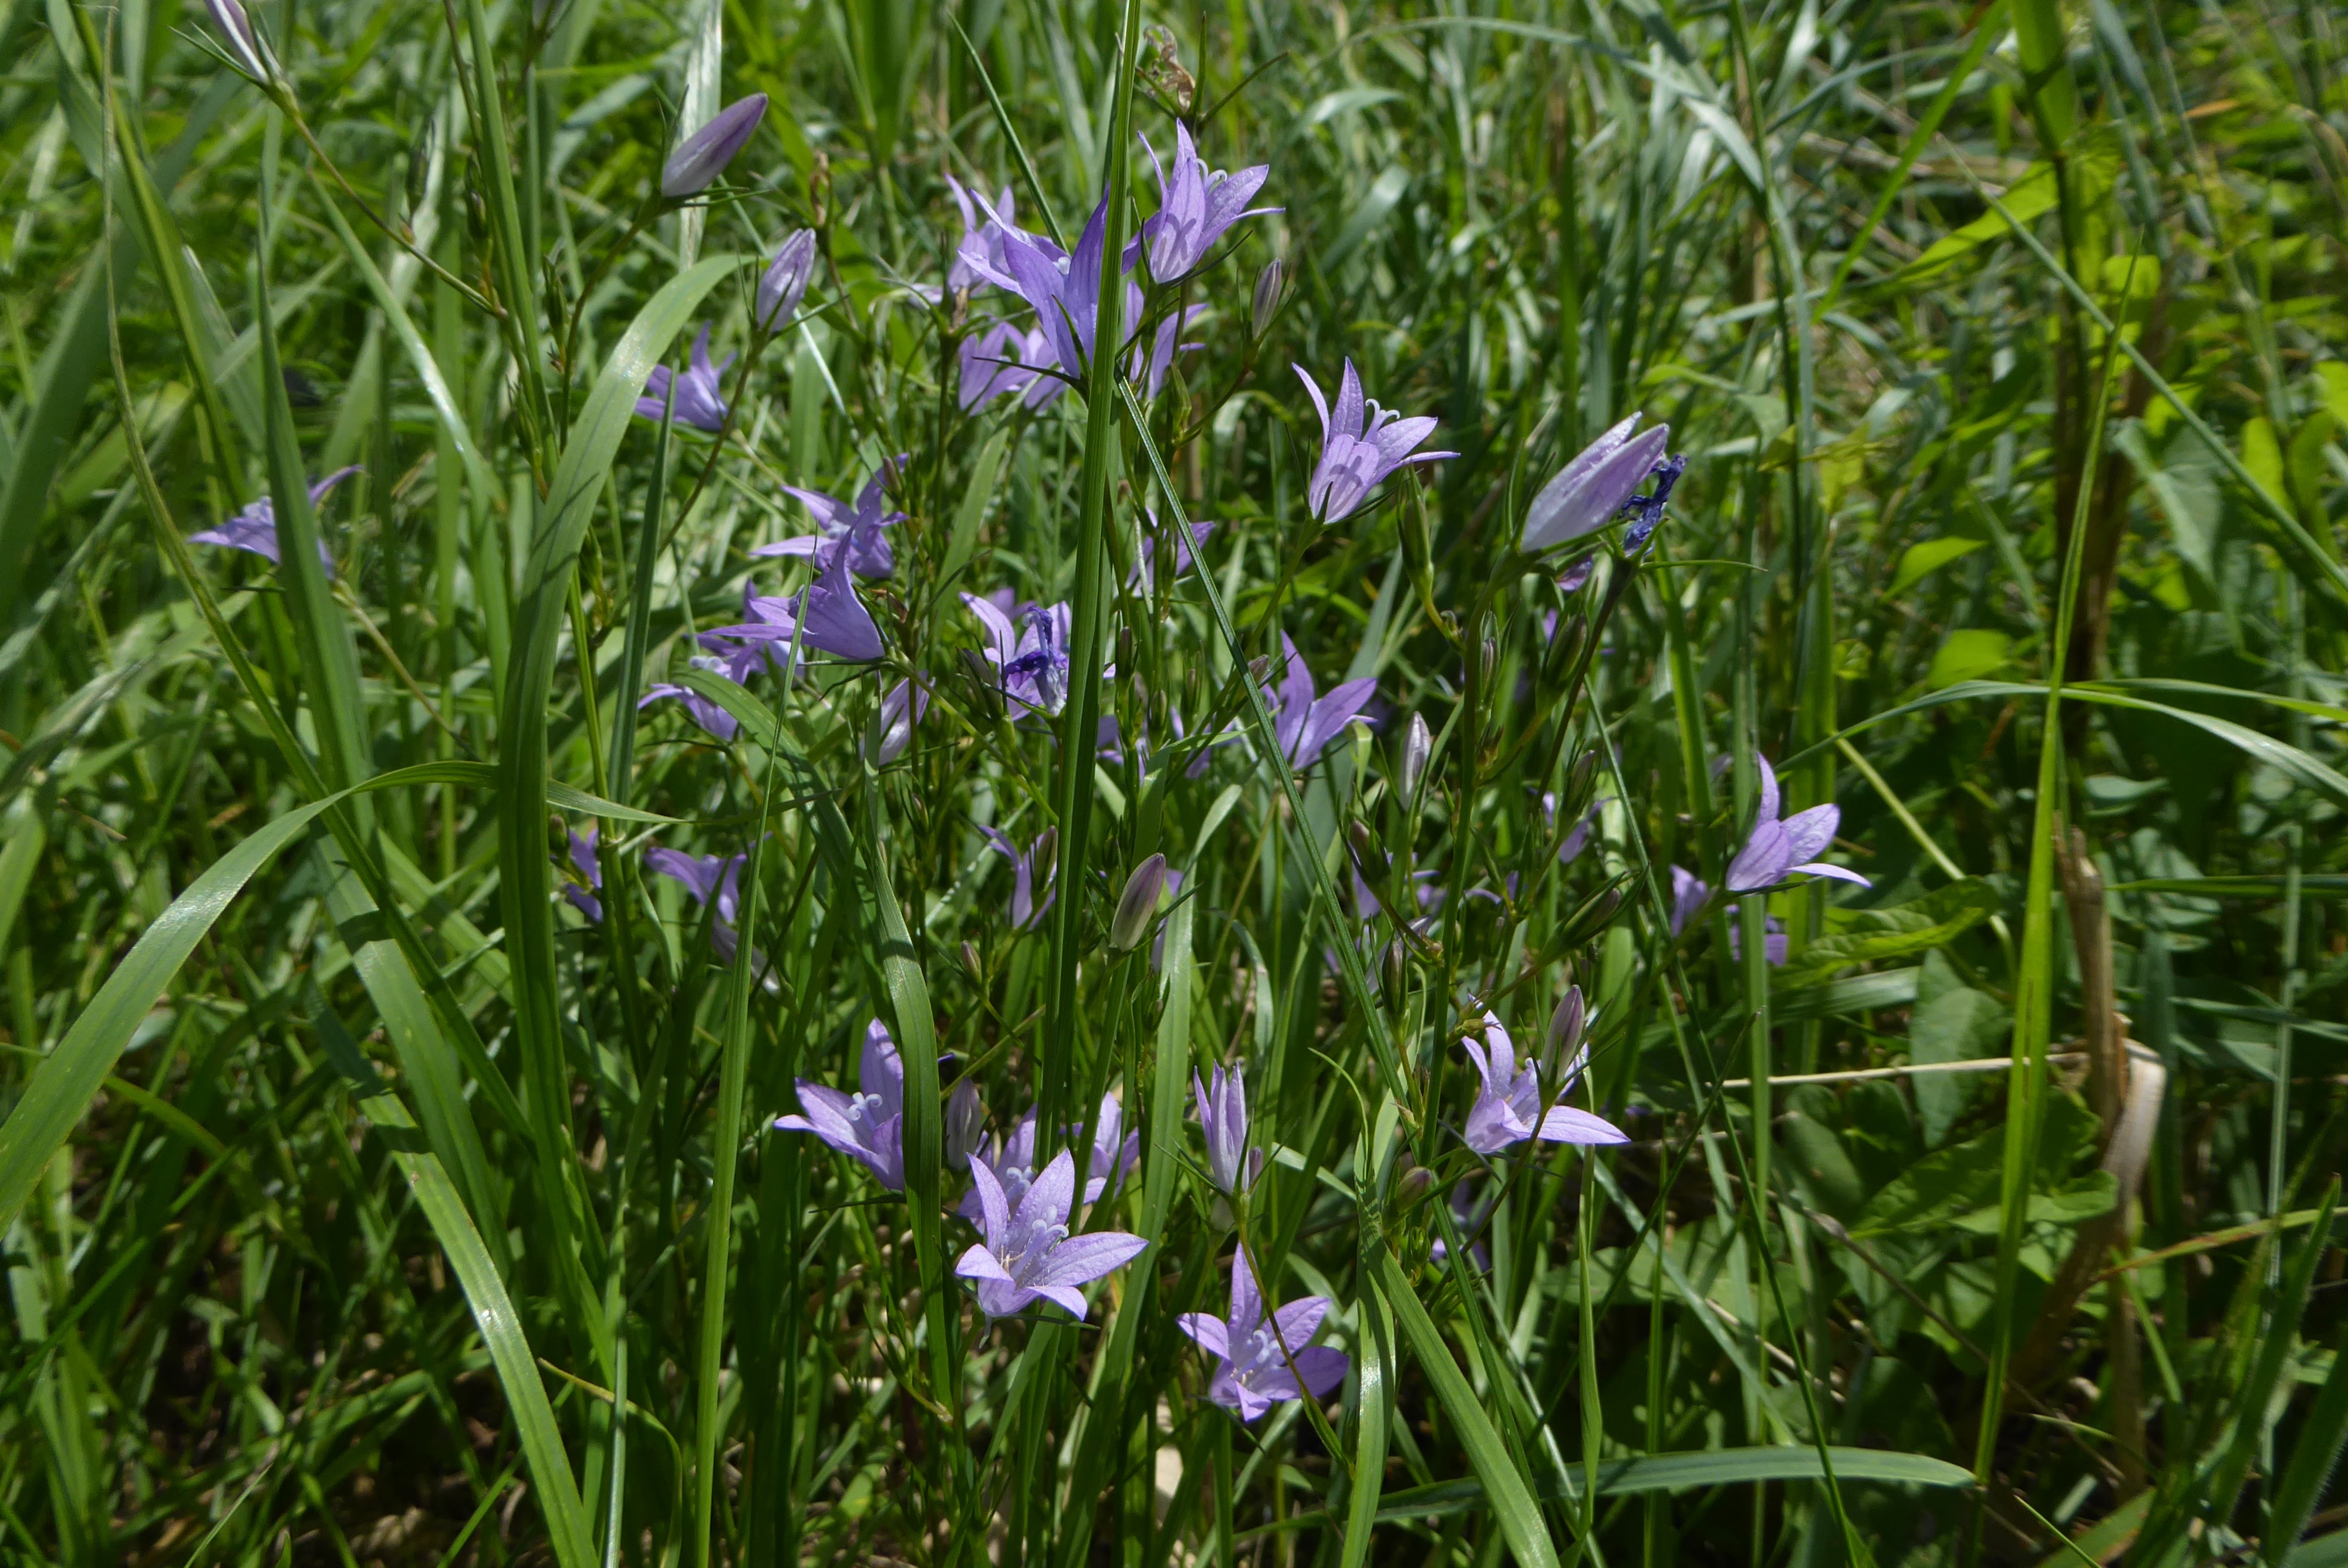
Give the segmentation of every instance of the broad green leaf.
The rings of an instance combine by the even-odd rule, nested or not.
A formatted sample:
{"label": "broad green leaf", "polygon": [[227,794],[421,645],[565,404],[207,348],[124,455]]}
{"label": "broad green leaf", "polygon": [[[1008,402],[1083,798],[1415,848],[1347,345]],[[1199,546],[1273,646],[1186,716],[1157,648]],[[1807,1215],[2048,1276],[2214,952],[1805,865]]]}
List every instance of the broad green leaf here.
{"label": "broad green leaf", "polygon": [[1983,679],[2004,668],[2010,661],[2012,640],[2005,632],[1985,628],[1961,628],[1949,633],[1933,657],[1925,678],[1927,689],[1938,692],[1962,683]]}
{"label": "broad green leaf", "polygon": [[[1910,1030],[1910,1058],[1915,1064],[1980,1060],[2001,1054],[2011,1028],[2008,1009],[1989,994],[1961,983],[1944,958],[1934,952],[1925,957],[1918,980]],[[1926,1146],[1939,1147],[1976,1091],[1979,1074],[1938,1072],[1913,1074],[1908,1081],[1916,1103]]]}
{"label": "broad green leaf", "polygon": [[[1993,1235],[1998,1229],[1998,1194],[2005,1155],[2007,1128],[2003,1123],[1980,1135],[1923,1158],[1869,1201],[1850,1228],[1855,1237],[1954,1227],[1972,1234]],[[2034,1222],[2072,1225],[2108,1210],[2115,1197],[2111,1176],[2100,1170],[2073,1180],[2063,1175],[2092,1149],[2096,1131],[2093,1116],[2068,1095],[2053,1095],[2044,1114],[2037,1168],[2052,1185],[2041,1184],[2029,1195],[2028,1218]]]}
{"label": "broad green leaf", "polygon": [[1890,584],[1885,590],[1886,597],[1897,598],[1933,571],[1983,547],[1988,541],[1984,539],[1945,536],[1913,544],[1902,555]]}

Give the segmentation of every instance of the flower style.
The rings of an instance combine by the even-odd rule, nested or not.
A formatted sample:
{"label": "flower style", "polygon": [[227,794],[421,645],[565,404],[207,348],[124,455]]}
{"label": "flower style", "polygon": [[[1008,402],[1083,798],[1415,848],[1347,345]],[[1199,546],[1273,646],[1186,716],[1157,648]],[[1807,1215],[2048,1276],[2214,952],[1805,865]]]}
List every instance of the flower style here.
{"label": "flower style", "polygon": [[1004,1189],[983,1160],[973,1155],[970,1166],[986,1240],[971,1246],[956,1264],[956,1276],[976,1281],[978,1305],[991,1317],[1007,1317],[1039,1298],[1051,1300],[1083,1320],[1089,1308],[1079,1286],[1107,1275],[1138,1256],[1148,1245],[1142,1237],[1121,1232],[1097,1232],[1071,1237],[1067,1226],[1075,1189],[1074,1159],[1063,1150],[1027,1190],[1014,1213]]}
{"label": "flower style", "polygon": [[[964,234],[948,271],[946,283],[949,290],[968,290],[975,294],[989,286],[988,271],[999,275],[1005,269],[1004,235],[1014,225],[1015,205],[1013,189],[1005,184],[982,220],[970,190],[950,173],[943,176],[961,214]],[[969,259],[974,254],[979,265]]]}
{"label": "flower style", "polygon": [[813,557],[820,569],[834,554],[845,547],[852,572],[866,579],[886,579],[894,573],[894,552],[881,530],[907,518],[905,511],[884,511],[886,487],[911,460],[907,452],[884,460],[851,504],[823,492],[789,486],[781,488],[803,503],[814,516],[819,531],[813,535],[799,536],[754,548],[749,553],[755,557]]}
{"label": "flower style", "polygon": [[1232,1197],[1247,1194],[1262,1172],[1264,1157],[1262,1150],[1248,1147],[1249,1120],[1241,1075],[1218,1065],[1212,1071],[1211,1087],[1194,1071],[1194,1102],[1205,1136],[1209,1177],[1215,1189]]}
{"label": "flower style", "polygon": [[[1611,523],[1662,460],[1669,440],[1669,426],[1662,424],[1642,434],[1635,433],[1642,415],[1635,413],[1592,441],[1542,487],[1528,509],[1519,547],[1528,554],[1538,553],[1588,535]],[[1662,500],[1654,502],[1659,518]]]}
{"label": "flower style", "polygon": [[[1023,853],[1008,837],[993,827],[982,825],[979,829],[992,848],[1011,862],[1014,874],[1014,886],[1010,909],[1013,927],[1023,931],[1035,927],[1049,909],[1055,898],[1056,828],[1046,828]],[[1040,906],[1035,898],[1035,870],[1039,865],[1043,866],[1045,890]]]}
{"label": "flower style", "polygon": [[583,835],[575,831],[569,834],[569,859],[578,880],[563,879],[561,893],[589,920],[600,924],[604,917],[599,895],[602,885],[597,852],[601,824],[591,822]]}
{"label": "flower style", "polygon": [[1268,179],[1269,165],[1253,166],[1232,173],[1208,169],[1200,158],[1187,127],[1177,121],[1177,151],[1170,179],[1145,137],[1143,141],[1159,175],[1162,196],[1160,211],[1142,223],[1141,237],[1148,247],[1151,276],[1160,284],[1173,282],[1197,268],[1212,246],[1241,219],[1282,211],[1279,208],[1242,210]]}
{"label": "flower style", "polygon": [[1817,875],[1871,886],[1861,873],[1815,859],[1831,842],[1839,825],[1839,807],[1828,802],[1780,820],[1780,794],[1777,780],[1767,761],[1756,753],[1755,760],[1760,777],[1760,793],[1754,829],[1729,866],[1725,881],[1728,892],[1741,894],[1771,887],[1793,875]]}
{"label": "flower style", "polygon": [[879,660],[885,650],[879,629],[855,589],[849,563],[852,549],[833,549],[817,579],[797,598],[775,599],[746,594],[746,610],[753,616],[751,621],[718,629],[713,635],[767,644],[778,655],[796,639],[800,646],[858,663]]}
{"label": "flower style", "polygon": [[1276,1404],[1307,1396],[1321,1399],[1342,1382],[1350,1367],[1349,1358],[1334,1348],[1309,1345],[1333,1304],[1324,1296],[1306,1296],[1279,1307],[1267,1318],[1245,1251],[1234,1255],[1230,1312],[1225,1320],[1202,1313],[1180,1314],[1177,1326],[1205,1351],[1220,1358],[1206,1389],[1209,1399],[1236,1412],[1242,1421],[1253,1422]]}
{"label": "flower style", "polygon": [[[223,547],[261,556],[276,566],[281,560],[273,498],[265,494],[215,528],[201,530],[189,536],[190,542]],[[362,471],[354,465],[335,471],[308,487],[308,496],[314,507],[346,477]],[[335,571],[332,556],[322,538],[318,542],[320,559],[329,577]]]}
{"label": "flower style", "polygon": [[[712,946],[721,962],[731,963],[737,949],[738,877],[747,854],[726,857],[715,856],[694,856],[663,846],[654,846],[644,853],[644,864],[657,874],[682,883],[699,906],[706,907],[715,901],[716,918],[712,928]],[[752,961],[761,971],[767,968],[762,956],[754,950]]]}
{"label": "flower style", "polygon": [[722,395],[719,376],[736,356],[713,365],[707,353],[709,326],[704,323],[692,348],[689,368],[676,374],[665,365],[655,365],[649,374],[644,393],[635,404],[636,415],[658,423],[668,408],[674,382],[674,419],[711,435],[724,430],[729,411]]}
{"label": "flower style", "polygon": [[860,1064],[860,1091],[852,1095],[804,1079],[796,1080],[797,1092],[805,1115],[783,1115],[772,1123],[778,1131],[812,1133],[834,1149],[864,1163],[886,1191],[904,1191],[904,1167],[902,1148],[903,1066],[887,1026],[876,1017],[867,1026]]}
{"label": "flower style", "polygon": [[[1122,1181],[1139,1162],[1139,1132],[1128,1134],[1123,1132],[1122,1106],[1114,1094],[1105,1094],[1099,1103],[1083,1201],[1088,1204],[1097,1202],[1115,1183]],[[996,1139],[992,1154],[973,1149],[973,1158],[984,1163],[1011,1203],[1017,1204],[1035,1179],[1037,1114],[1033,1108],[1025,1113],[1007,1139]],[[956,1211],[963,1217],[976,1221],[982,1214],[981,1200],[975,1190],[966,1194]],[[1063,1130],[1071,1141],[1082,1134],[1081,1125],[1070,1125]]]}
{"label": "flower style", "polygon": [[1002,323],[963,340],[960,349],[958,396],[964,413],[995,397],[1024,393],[1023,404],[1032,410],[1046,407],[1066,391],[1069,384],[1060,376],[1043,374],[1042,368],[1056,363],[1050,340],[1039,326],[1024,331],[1008,323]]}
{"label": "flower style", "polygon": [[1024,626],[1014,632],[1011,617],[991,599],[964,592],[961,599],[988,634],[985,656],[997,671],[1000,687],[1014,718],[1035,710],[1056,717],[1064,708],[1069,691],[1072,611],[1066,600],[1048,607],[1030,604],[1018,613]]}
{"label": "flower style", "polygon": [[814,231],[802,229],[788,233],[757,286],[754,307],[755,319],[761,330],[770,334],[781,331],[795,317],[811,279],[817,257],[817,241]]}
{"label": "flower style", "polygon": [[761,121],[768,102],[766,93],[754,93],[721,108],[710,120],[680,143],[664,164],[660,183],[661,196],[671,201],[682,200],[704,190],[744,148]]}
{"label": "flower style", "polygon": [[1333,412],[1314,380],[1300,364],[1292,366],[1303,383],[1321,418],[1324,436],[1323,452],[1308,487],[1308,505],[1323,524],[1333,524],[1352,513],[1378,484],[1400,467],[1457,456],[1452,451],[1415,452],[1434,431],[1438,422],[1432,416],[1404,417],[1364,397],[1359,375],[1349,357],[1344,362],[1335,406]]}
{"label": "flower style", "polygon": [[[1488,1011],[1483,1021],[1484,1044],[1479,1046],[1472,1037],[1462,1041],[1483,1082],[1468,1115],[1464,1139],[1470,1150],[1488,1156],[1532,1137],[1543,1142],[1589,1145],[1627,1143],[1628,1136],[1603,1118],[1559,1102],[1542,1111],[1538,1068],[1529,1061],[1519,1068],[1510,1036],[1496,1017]],[[1559,1010],[1561,1020],[1571,1023],[1570,1030],[1552,1026],[1552,1036],[1569,1034],[1577,1044],[1581,1031],[1581,996],[1575,987]],[[1560,1100],[1571,1090],[1583,1064],[1583,1053],[1576,1052],[1564,1072],[1558,1091]]]}
{"label": "flower style", "polygon": [[1287,666],[1276,695],[1268,688],[1263,696],[1273,715],[1276,743],[1292,769],[1308,768],[1360,713],[1375,692],[1375,677],[1344,682],[1316,699],[1313,677],[1285,632],[1282,644]]}
{"label": "flower style", "polygon": [[[698,726],[720,742],[730,742],[739,730],[736,719],[720,704],[692,689],[663,682],[648,688],[637,705],[640,711],[658,701],[672,697],[684,702]],[[688,660],[689,666],[724,676],[738,684],[744,677],[737,665],[729,665],[727,659],[710,655],[696,655]]]}

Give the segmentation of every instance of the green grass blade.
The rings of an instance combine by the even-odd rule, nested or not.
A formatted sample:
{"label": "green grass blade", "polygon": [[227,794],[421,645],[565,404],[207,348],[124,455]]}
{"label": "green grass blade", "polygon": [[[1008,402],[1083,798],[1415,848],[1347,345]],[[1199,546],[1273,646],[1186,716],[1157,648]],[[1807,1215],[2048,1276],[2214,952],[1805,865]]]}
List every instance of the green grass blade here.
{"label": "green grass blade", "polygon": [[2283,1468],[2261,1535],[2260,1557],[2273,1568],[2284,1568],[2292,1562],[2302,1531],[2330,1482],[2348,1438],[2348,1332],[2336,1337],[2332,1368],[2300,1431],[2297,1444]]}

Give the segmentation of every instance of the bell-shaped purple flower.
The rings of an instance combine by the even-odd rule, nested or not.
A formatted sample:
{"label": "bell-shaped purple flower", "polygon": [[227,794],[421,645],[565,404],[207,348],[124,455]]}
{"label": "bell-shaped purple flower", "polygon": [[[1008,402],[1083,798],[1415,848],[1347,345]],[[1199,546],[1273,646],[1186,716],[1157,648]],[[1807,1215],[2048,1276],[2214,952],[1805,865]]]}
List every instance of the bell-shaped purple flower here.
{"label": "bell-shaped purple flower", "polygon": [[1351,1364],[1343,1351],[1310,1344],[1332,1305],[1326,1296],[1307,1296],[1281,1307],[1267,1318],[1244,1249],[1234,1255],[1230,1312],[1224,1320],[1204,1313],[1181,1314],[1177,1320],[1181,1331],[1219,1361],[1206,1389],[1209,1399],[1251,1423],[1278,1403],[1309,1395],[1317,1401],[1343,1382]]}
{"label": "bell-shaped purple flower", "polygon": [[1082,1320],[1088,1308],[1079,1286],[1107,1275],[1138,1256],[1148,1244],[1140,1236],[1117,1232],[1095,1232],[1071,1237],[1067,1224],[1076,1195],[1073,1157],[1063,1150],[1025,1191],[1014,1212],[1004,1189],[983,1160],[973,1156],[970,1166],[985,1240],[970,1247],[956,1264],[956,1276],[976,1281],[978,1305],[991,1317],[1008,1316],[1039,1298],[1052,1300]]}
{"label": "bell-shaped purple flower", "polygon": [[707,353],[709,327],[704,323],[692,348],[689,367],[678,374],[665,365],[655,365],[648,375],[645,393],[635,402],[636,415],[658,423],[668,407],[674,378],[674,419],[711,435],[724,430],[729,411],[722,395],[720,376],[736,356],[713,365]]}
{"label": "bell-shaped purple flower", "polygon": [[878,627],[855,589],[849,563],[852,549],[833,549],[819,575],[802,594],[791,599],[752,599],[756,620],[719,629],[714,635],[767,644],[780,656],[797,637],[799,645],[854,662],[868,662],[880,659],[885,648]]}
{"label": "bell-shaped purple flower", "polygon": [[851,570],[859,577],[882,579],[893,574],[894,553],[882,530],[907,518],[907,512],[885,509],[885,488],[911,459],[908,452],[885,459],[851,504],[826,493],[787,485],[782,488],[807,506],[818,524],[818,534],[792,538],[755,548],[748,553],[759,558],[784,557],[813,558],[820,569],[839,548],[846,548]]}
{"label": "bell-shaped purple flower", "polygon": [[[669,682],[659,682],[647,689],[638,704],[639,711],[660,700],[674,698],[684,702],[698,726],[720,742],[729,742],[737,734],[738,722],[725,708],[698,692]],[[722,675],[739,683],[743,676],[729,670],[726,659],[711,655],[696,655],[687,661],[692,667]]]}
{"label": "bell-shaped purple flower", "polygon": [[887,1027],[876,1017],[867,1026],[860,1066],[860,1091],[853,1095],[803,1079],[796,1080],[797,1093],[805,1115],[782,1115],[772,1124],[779,1131],[813,1133],[833,1148],[864,1163],[886,1191],[904,1191],[902,1126],[904,1071],[900,1055]]}
{"label": "bell-shaped purple flower", "polygon": [[880,740],[873,759],[876,766],[887,766],[902,756],[929,703],[929,692],[926,686],[916,687],[911,680],[901,680],[883,696],[879,713]]}
{"label": "bell-shaped purple flower", "polygon": [[[280,550],[272,497],[263,495],[218,527],[189,535],[190,542],[222,547],[262,556],[273,565],[280,564]],[[314,507],[345,478],[362,470],[354,465],[335,471],[307,487]],[[320,559],[330,577],[335,571],[332,556],[322,538],[318,542]]]}
{"label": "bell-shaped purple flower", "polygon": [[[716,917],[712,927],[712,946],[721,962],[731,963],[738,948],[738,879],[747,855],[693,856],[662,845],[646,849],[644,864],[656,874],[682,883],[699,906],[707,907],[714,901]],[[753,951],[753,966],[762,973],[767,969],[763,955]]]}
{"label": "bell-shaped purple flower", "polygon": [[1760,790],[1754,829],[1729,866],[1725,881],[1727,891],[1737,895],[1771,887],[1793,875],[1822,876],[1871,886],[1868,878],[1850,869],[1822,862],[1815,858],[1830,845],[1839,824],[1839,807],[1830,803],[1814,806],[1780,820],[1780,794],[1777,781],[1767,761],[1756,753],[1755,760],[1759,774]]}
{"label": "bell-shaped purple flower", "polygon": [[757,286],[753,313],[760,330],[770,334],[780,331],[793,320],[808,287],[817,260],[817,239],[813,231],[802,229],[788,233]]}
{"label": "bell-shaped purple flower", "polygon": [[1285,632],[1282,637],[1286,669],[1276,693],[1268,688],[1263,695],[1273,714],[1276,743],[1292,770],[1310,767],[1361,712],[1376,692],[1375,677],[1344,682],[1317,698],[1313,676]]}
{"label": "bell-shaped purple flower", "polygon": [[270,56],[239,0],[207,0],[208,9],[233,63],[253,80],[265,85],[272,77]]}
{"label": "bell-shaped purple flower", "polygon": [[960,212],[964,232],[953,260],[949,263],[946,282],[949,289],[980,292],[989,286],[989,273],[1001,275],[1005,268],[1004,250],[1005,233],[1014,228],[1015,206],[1013,190],[1006,184],[983,216],[972,192],[950,173],[943,176]]}
{"label": "bell-shaped purple flower", "polygon": [[1333,524],[1354,512],[1382,480],[1403,466],[1457,456],[1452,451],[1416,452],[1416,448],[1433,434],[1438,422],[1431,416],[1404,417],[1365,398],[1358,374],[1349,357],[1344,362],[1335,406],[1332,410],[1314,380],[1300,364],[1292,366],[1303,383],[1319,415],[1323,431],[1323,450],[1308,487],[1308,505],[1323,524]]}
{"label": "bell-shaped purple flower", "polygon": [[1067,389],[1069,383],[1059,375],[1043,374],[1057,361],[1049,338],[1039,326],[1023,330],[1008,323],[1002,323],[963,339],[960,349],[958,398],[965,413],[995,397],[1021,394],[1024,405],[1034,411],[1047,406]]}
{"label": "bell-shaped purple flower", "polygon": [[[966,245],[959,256],[979,276],[1016,294],[1036,311],[1038,327],[1050,343],[1056,371],[1070,384],[1080,384],[1091,355],[1104,303],[1100,290],[1107,206],[1105,199],[1086,225],[1072,255],[1047,240],[1003,223],[1001,263]],[[1120,289],[1117,304],[1130,309],[1130,302]],[[1124,330],[1117,328],[1117,338],[1121,343]],[[983,207],[983,197],[973,198]],[[1130,265],[1131,252],[1123,261]]]}
{"label": "bell-shaped purple flower", "polygon": [[1241,1075],[1217,1065],[1212,1071],[1211,1086],[1194,1073],[1194,1103],[1204,1132],[1210,1181],[1219,1192],[1232,1196],[1244,1195],[1260,1175],[1263,1163],[1262,1150],[1249,1148],[1249,1120]]}
{"label": "bell-shaped purple flower", "polygon": [[1001,691],[1014,719],[1035,710],[1057,717],[1069,696],[1071,666],[1068,645],[1073,613],[1066,601],[1050,606],[1028,605],[1019,614],[1020,626],[1014,630],[1012,618],[991,599],[964,592],[961,599],[988,634],[983,654],[996,670]]}
{"label": "bell-shaped purple flower", "polygon": [[[1139,1159],[1139,1134],[1124,1132],[1121,1103],[1114,1094],[1106,1094],[1098,1106],[1083,1201],[1091,1204],[1132,1172]],[[1013,1204],[1016,1204],[1035,1178],[1037,1116],[1033,1108],[1025,1113],[1007,1139],[997,1139],[991,1150],[974,1150]],[[975,1220],[981,1216],[980,1198],[974,1190],[966,1194],[957,1211],[963,1218]],[[1063,1130],[1071,1142],[1082,1133],[1081,1126],[1070,1125]]]}
{"label": "bell-shaped purple flower", "polygon": [[1685,869],[1675,865],[1671,867],[1673,896],[1670,929],[1674,938],[1683,934],[1688,923],[1701,912],[1709,899],[1712,892],[1710,885]]}
{"label": "bell-shaped purple flower", "polygon": [[[992,827],[981,825],[980,831],[993,849],[1011,862],[1014,874],[1014,886],[1009,912],[1014,929],[1032,929],[1050,908],[1057,890],[1050,885],[1055,878],[1056,829],[1047,828],[1023,852],[1007,836]],[[1040,905],[1035,897],[1037,866],[1043,867],[1043,878],[1046,886]]]}
{"label": "bell-shaped purple flower", "polygon": [[[1533,1062],[1519,1063],[1509,1034],[1496,1017],[1487,1011],[1482,1029],[1485,1039],[1480,1046],[1472,1036],[1462,1041],[1483,1082],[1469,1112],[1463,1139],[1471,1150],[1486,1156],[1533,1137],[1544,1142],[1587,1145],[1627,1143],[1627,1135],[1604,1119],[1565,1104],[1542,1105],[1539,1071]],[[1570,1091],[1582,1065],[1578,1057],[1563,1074],[1557,1091],[1560,1101]]]}
{"label": "bell-shaped purple flower", "polygon": [[664,164],[660,183],[661,195],[671,202],[684,200],[705,190],[745,147],[761,121],[768,102],[766,93],[754,93],[721,108],[710,120],[682,141]]}
{"label": "bell-shaped purple flower", "polygon": [[1209,169],[1200,159],[1187,127],[1177,121],[1177,151],[1170,177],[1144,137],[1143,141],[1159,173],[1162,195],[1160,210],[1142,224],[1141,237],[1148,248],[1151,276],[1160,283],[1171,282],[1197,268],[1215,243],[1241,219],[1281,211],[1278,208],[1247,209],[1246,205],[1268,179],[1269,165],[1249,167],[1233,173]]}
{"label": "bell-shaped purple flower", "polygon": [[600,924],[604,917],[599,895],[602,885],[597,852],[601,824],[590,823],[584,834],[571,832],[568,836],[569,859],[576,878],[566,876],[560,886],[562,896],[591,921]]}
{"label": "bell-shaped purple flower", "polygon": [[1642,415],[1634,414],[1592,441],[1542,487],[1529,507],[1519,545],[1526,553],[1537,553],[1589,535],[1612,522],[1665,455],[1670,426],[1660,425],[1643,433],[1636,433]]}

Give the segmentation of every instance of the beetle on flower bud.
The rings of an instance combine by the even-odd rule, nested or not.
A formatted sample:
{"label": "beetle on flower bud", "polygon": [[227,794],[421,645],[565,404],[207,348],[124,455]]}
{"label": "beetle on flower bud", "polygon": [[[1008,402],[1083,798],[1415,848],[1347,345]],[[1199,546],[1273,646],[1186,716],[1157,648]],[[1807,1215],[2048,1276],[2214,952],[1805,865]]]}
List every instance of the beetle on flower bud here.
{"label": "beetle on flower bud", "polygon": [[675,203],[695,195],[706,189],[744,148],[762,120],[768,100],[766,93],[754,93],[721,108],[710,120],[682,141],[663,166],[660,185],[661,197]]}

